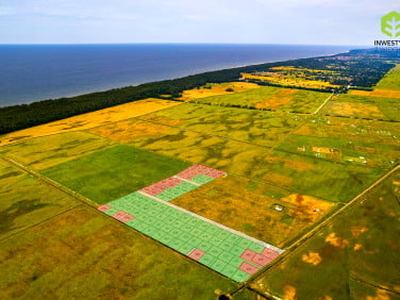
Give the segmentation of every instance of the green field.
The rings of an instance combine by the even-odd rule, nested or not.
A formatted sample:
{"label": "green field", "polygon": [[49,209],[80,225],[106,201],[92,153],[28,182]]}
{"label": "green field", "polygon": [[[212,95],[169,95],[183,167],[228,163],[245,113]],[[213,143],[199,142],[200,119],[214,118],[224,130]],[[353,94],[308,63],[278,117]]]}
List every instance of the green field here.
{"label": "green field", "polygon": [[236,284],[189,259],[134,231],[112,219],[87,207],[79,207],[32,228],[26,230],[0,242],[0,267],[3,274],[0,278],[0,299],[144,299],[158,299],[183,300],[195,298],[207,300],[216,298],[214,291],[218,289],[225,292],[235,288]]}
{"label": "green field", "polygon": [[[328,296],[334,299],[344,299],[349,298],[350,294],[374,297],[380,292],[379,287],[395,291],[399,290],[398,271],[400,246],[398,242],[400,235],[400,225],[398,218],[400,211],[398,200],[400,188],[400,173],[398,172],[388,179],[362,199],[361,203],[347,211],[331,223],[328,227],[301,246],[285,259],[256,281],[257,289],[282,297],[290,291],[294,292],[299,299],[321,299]],[[374,285],[379,289],[369,288]],[[380,299],[393,299],[389,297]],[[355,288],[354,293],[351,288]]]}
{"label": "green field", "polygon": [[377,89],[396,90],[400,90],[400,84],[399,86],[400,76],[400,65],[397,65],[397,66],[386,74],[383,79],[380,80],[376,86]]}
{"label": "green field", "polygon": [[101,150],[74,160],[63,163],[42,171],[42,174],[87,197],[98,203],[105,203],[140,189],[167,177],[171,176],[188,167],[189,164],[180,160],[142,150],[128,145],[119,145],[112,148]]}

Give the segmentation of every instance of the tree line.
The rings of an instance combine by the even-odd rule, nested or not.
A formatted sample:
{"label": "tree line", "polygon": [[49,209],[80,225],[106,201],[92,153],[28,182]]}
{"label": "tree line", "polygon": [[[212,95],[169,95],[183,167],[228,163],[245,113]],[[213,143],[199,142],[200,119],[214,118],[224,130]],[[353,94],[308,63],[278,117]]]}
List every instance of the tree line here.
{"label": "tree line", "polygon": [[[299,59],[282,62],[267,63],[227,69],[188,76],[181,78],[148,83],[103,91],[72,97],[46,100],[25,104],[4,107],[0,108],[0,134],[6,133],[93,111],[146,98],[157,97],[161,95],[168,95],[171,100],[180,97],[184,90],[191,89],[202,86],[208,83],[218,83],[238,81],[243,73],[250,73],[264,71],[276,66],[287,66],[322,69],[326,69],[327,63],[335,63],[343,72],[343,76],[348,76],[352,78],[352,85],[369,88],[375,84],[395,65],[386,60],[397,61],[399,54],[391,53],[377,55],[369,50],[356,50],[335,56]],[[350,64],[346,60],[334,58],[340,56],[354,56],[358,57]]]}

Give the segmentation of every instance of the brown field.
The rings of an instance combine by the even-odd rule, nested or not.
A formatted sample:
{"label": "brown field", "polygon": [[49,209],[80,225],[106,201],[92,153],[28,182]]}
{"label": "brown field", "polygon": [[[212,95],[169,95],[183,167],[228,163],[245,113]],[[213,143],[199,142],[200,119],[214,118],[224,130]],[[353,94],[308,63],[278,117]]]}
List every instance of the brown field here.
{"label": "brown field", "polygon": [[396,90],[375,89],[372,91],[351,90],[349,93],[349,94],[353,95],[362,96],[381,97],[388,98],[400,98],[400,91]]}
{"label": "brown field", "polygon": [[[235,93],[242,92],[253,89],[260,88],[260,86],[256,84],[252,83],[242,82],[229,82],[231,83],[213,84],[207,84],[207,88],[203,87],[184,91],[180,100],[190,101],[191,100],[208,97],[212,96],[230,94]],[[225,91],[228,89],[233,89],[233,92]]]}
{"label": "brown field", "polygon": [[261,109],[263,108],[275,110],[277,109],[291,100],[292,100],[292,95],[296,93],[299,90],[295,89],[282,89],[275,94],[270,98],[266,99],[263,101],[255,105],[256,108]]}
{"label": "brown field", "polygon": [[82,130],[103,125],[107,123],[114,122],[127,119],[163,109],[169,107],[181,104],[178,102],[149,98],[104,109],[93,112],[80,115],[49,123],[25,129],[0,136],[0,146],[28,138],[48,135],[72,131]]}
{"label": "brown field", "polygon": [[369,104],[363,103],[358,103],[335,101],[331,101],[324,106],[320,112],[320,114],[324,114],[346,116],[355,116],[361,118],[384,119],[387,117],[381,112],[377,106]]}

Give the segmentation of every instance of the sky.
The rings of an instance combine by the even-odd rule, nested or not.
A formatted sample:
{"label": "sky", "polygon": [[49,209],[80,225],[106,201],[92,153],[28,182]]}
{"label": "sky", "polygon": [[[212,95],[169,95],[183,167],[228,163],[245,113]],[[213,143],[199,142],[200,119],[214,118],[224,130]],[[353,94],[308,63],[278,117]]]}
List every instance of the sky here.
{"label": "sky", "polygon": [[50,44],[101,43],[225,43],[268,44],[311,44],[334,45],[373,45],[373,39],[385,38],[380,31],[380,17],[392,11],[400,11],[400,0],[203,0],[199,1],[187,0],[0,0],[0,44]]}

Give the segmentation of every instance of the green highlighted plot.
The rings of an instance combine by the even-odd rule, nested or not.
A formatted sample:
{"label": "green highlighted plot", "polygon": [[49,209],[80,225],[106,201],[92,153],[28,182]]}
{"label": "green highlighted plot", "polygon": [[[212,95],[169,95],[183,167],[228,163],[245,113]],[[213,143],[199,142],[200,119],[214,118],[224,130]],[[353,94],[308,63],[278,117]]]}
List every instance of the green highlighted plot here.
{"label": "green highlighted plot", "polygon": [[188,182],[183,182],[178,185],[174,187],[165,190],[156,196],[158,198],[165,201],[170,201],[193,190],[199,187]]}
{"label": "green highlighted plot", "polygon": [[[229,278],[238,282],[242,282],[277,257],[283,251],[270,245],[247,236],[182,209],[174,205],[141,193],[136,192],[99,207],[98,209],[124,223],[128,226],[150,237]],[[188,183],[184,182],[186,188]]]}

